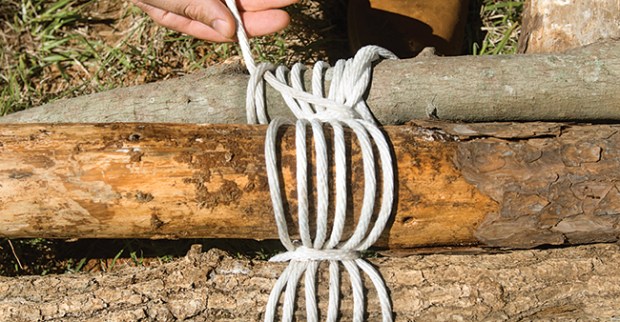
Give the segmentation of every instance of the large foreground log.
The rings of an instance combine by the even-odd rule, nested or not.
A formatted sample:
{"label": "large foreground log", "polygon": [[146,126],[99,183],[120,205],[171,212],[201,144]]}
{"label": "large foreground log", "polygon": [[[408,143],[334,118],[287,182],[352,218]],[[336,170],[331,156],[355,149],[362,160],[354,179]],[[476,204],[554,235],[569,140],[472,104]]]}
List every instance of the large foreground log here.
{"label": "large foreground log", "polygon": [[[486,121],[519,120],[523,121],[562,120],[569,121],[620,120],[620,41],[592,45],[562,54],[497,56],[425,57],[399,61],[384,61],[376,66],[367,101],[382,124],[400,124],[413,119],[434,118],[447,120]],[[239,68],[210,68],[204,72],[177,79],[140,86],[120,89],[57,102],[0,118],[0,122],[164,122],[215,123],[245,123],[245,88],[249,77]],[[289,115],[279,95],[268,88],[268,105],[271,116]]]}
{"label": "large foreground log", "polygon": [[[518,251],[507,254],[483,255],[441,255],[381,258],[371,260],[378,267],[390,289],[396,321],[528,321],[532,320],[559,321],[616,321],[620,315],[618,300],[620,296],[620,248],[616,245],[589,245],[559,249]],[[281,264],[234,259],[217,250],[199,254],[197,248],[185,258],[156,267],[128,268],[107,273],[12,278],[0,277],[0,321],[185,321],[262,321],[262,312],[272,286],[285,265]],[[351,321],[352,301],[348,278],[343,276],[343,299],[341,303],[342,321]],[[374,291],[369,291],[367,305],[368,321],[380,321],[380,309]],[[327,301],[327,277],[324,270],[319,278],[318,295],[320,309],[325,312]],[[296,311],[297,321],[306,321],[302,293]],[[366,280],[367,289],[374,290]]]}
{"label": "large foreground log", "polygon": [[[0,237],[112,238],[236,238],[277,239],[277,232],[272,213],[264,163],[263,142],[265,127],[244,125],[90,124],[10,124],[0,126]],[[555,123],[518,123],[460,124],[433,122],[419,122],[384,128],[394,146],[398,177],[395,216],[378,245],[392,248],[473,245],[518,248],[526,247],[616,241],[620,235],[620,138],[618,125],[575,125]],[[291,211],[290,226],[295,231],[294,131],[290,128],[283,132],[282,155],[283,180]],[[354,192],[351,198],[352,213],[357,214],[362,196],[363,174],[356,143],[352,141],[351,186]]]}

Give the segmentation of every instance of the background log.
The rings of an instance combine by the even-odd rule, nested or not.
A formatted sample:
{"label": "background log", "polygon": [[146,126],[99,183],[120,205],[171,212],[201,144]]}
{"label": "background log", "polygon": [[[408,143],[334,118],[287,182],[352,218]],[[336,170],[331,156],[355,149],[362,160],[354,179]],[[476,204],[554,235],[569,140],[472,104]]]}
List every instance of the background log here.
{"label": "background log", "polygon": [[525,2],[522,18],[523,24],[519,41],[519,53],[545,53],[560,52],[611,39],[620,40],[620,5],[617,0],[567,0],[563,1],[529,0]]}
{"label": "background log", "polygon": [[[277,239],[265,173],[263,148],[264,126],[233,125],[125,124],[33,124],[6,124],[0,127],[0,237],[112,238],[238,238]],[[557,123],[517,123],[459,124],[422,121],[403,126],[385,127],[393,143],[398,167],[398,194],[394,220],[378,245],[393,248],[476,245],[512,248],[617,241],[620,235],[620,138],[618,125],[573,125]],[[283,133],[282,169],[290,208],[294,218],[294,131],[290,129]],[[354,192],[351,203],[355,215],[361,202],[363,176],[356,144],[352,143],[351,186]]]}
{"label": "background log", "polygon": [[[471,321],[494,320],[589,320],[614,321],[619,318],[620,276],[617,272],[620,262],[620,248],[616,245],[590,245],[570,248],[518,251],[507,254],[481,255],[440,255],[381,258],[372,260],[382,274],[391,293],[396,321],[434,321],[457,320]],[[222,252],[214,250],[200,254],[197,248],[187,256],[168,264],[152,267],[129,268],[106,273],[53,275],[42,278],[35,276],[12,278],[0,277],[0,320],[59,321],[165,321],[190,319],[194,321],[260,321],[271,288],[285,264],[233,259]],[[351,320],[351,294],[347,277],[343,276],[342,300],[341,304],[342,320]],[[369,321],[380,321],[380,310],[374,291],[369,291],[367,309]],[[327,300],[326,275],[323,269],[317,288],[320,308],[324,313]],[[302,295],[296,309],[297,320],[306,321]],[[365,281],[368,289],[373,287]]]}
{"label": "background log", "polygon": [[[620,120],[620,45],[617,41],[593,45],[563,54],[499,56],[425,57],[398,61],[383,61],[376,66],[368,97],[368,101],[378,119],[384,124],[400,124],[412,119],[431,118],[468,121],[497,121],[514,120],[529,121],[556,120],[581,121]],[[134,87],[116,89],[111,91],[60,101],[0,118],[0,122],[176,122],[203,123],[245,123],[245,89],[248,76],[238,67],[210,68],[204,72],[177,79]],[[268,89],[268,105],[271,116],[288,115],[280,97]]]}

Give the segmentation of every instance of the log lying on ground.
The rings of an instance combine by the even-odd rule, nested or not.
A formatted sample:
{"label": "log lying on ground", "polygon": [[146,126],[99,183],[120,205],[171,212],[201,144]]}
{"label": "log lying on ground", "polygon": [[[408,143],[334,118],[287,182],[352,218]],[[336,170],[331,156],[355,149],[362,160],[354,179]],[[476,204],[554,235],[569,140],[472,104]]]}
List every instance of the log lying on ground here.
{"label": "log lying on ground", "polygon": [[[620,248],[616,245],[589,245],[559,249],[516,251],[506,254],[482,255],[441,255],[381,258],[372,260],[382,274],[390,290],[396,321],[435,321],[458,320],[470,321],[557,320],[591,320],[612,321],[619,318],[620,276],[617,272],[620,265]],[[234,259],[217,250],[199,254],[196,249],[185,258],[156,267],[128,268],[103,274],[79,274],[39,277],[0,278],[0,316],[8,321],[134,321],[143,320],[154,321],[189,320],[196,321],[262,321],[262,313],[271,288],[285,264]],[[341,311],[343,321],[351,321],[352,301],[348,278],[343,276]],[[372,286],[365,280],[369,290],[367,307],[368,321],[380,321],[380,309]],[[328,278],[323,270],[317,287],[319,308],[324,312],[328,297],[326,285]],[[296,313],[297,321],[306,321],[302,292],[299,293]]]}
{"label": "log lying on ground", "polygon": [[[264,166],[263,142],[265,127],[243,125],[116,124],[5,124],[0,127],[0,237],[115,238],[234,238],[277,239]],[[393,248],[474,245],[513,248],[616,241],[620,238],[620,125],[576,125],[556,123],[515,123],[461,124],[420,121],[406,125],[384,128],[393,143],[397,162],[397,199],[394,218],[378,245]],[[292,215],[289,226],[295,232],[294,131],[290,128],[283,132],[282,157],[283,180]],[[363,176],[357,146],[353,141],[351,167],[352,213],[357,214],[362,196]]]}
{"label": "log lying on ground", "polygon": [[[382,124],[400,124],[412,119],[433,118],[448,120],[479,121],[508,121],[512,120],[531,121],[569,121],[620,120],[620,41],[596,44],[562,54],[497,56],[425,57],[399,61],[383,61],[376,66],[368,98],[369,104]],[[175,122],[204,123],[245,123],[245,89],[248,78],[239,67],[212,68],[198,74],[142,86],[118,89],[107,92],[57,102],[0,118],[0,122]],[[271,116],[288,115],[281,98],[268,88],[268,105]]]}

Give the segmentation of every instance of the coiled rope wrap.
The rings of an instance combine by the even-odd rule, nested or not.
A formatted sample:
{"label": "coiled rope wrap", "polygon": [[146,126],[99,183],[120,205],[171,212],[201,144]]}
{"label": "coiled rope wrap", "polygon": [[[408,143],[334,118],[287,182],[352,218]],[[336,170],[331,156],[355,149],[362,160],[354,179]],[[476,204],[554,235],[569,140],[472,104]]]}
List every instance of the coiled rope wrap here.
{"label": "coiled rope wrap", "polygon": [[[340,263],[344,266],[350,277],[353,293],[353,321],[364,320],[364,292],[360,269],[369,277],[377,291],[382,310],[383,321],[392,321],[392,313],[389,295],[380,274],[367,262],[359,257],[359,252],[365,250],[377,241],[385,227],[392,211],[394,188],[392,151],[385,136],[376,123],[363,97],[370,81],[372,63],[381,58],[397,59],[395,55],[380,47],[370,46],[360,49],[353,59],[337,61],[332,71],[333,75],[327,98],[325,98],[322,77],[329,65],[324,62],[316,63],[313,70],[312,93],[306,93],[303,84],[303,73],[305,66],[299,63],[294,65],[290,71],[284,66],[276,67],[270,64],[255,64],[239,13],[234,0],[225,0],[237,22],[237,35],[244,59],[250,74],[246,103],[248,124],[269,124],[265,141],[265,152],[270,192],[280,239],[287,252],[274,256],[270,261],[290,261],[289,265],[283,272],[273,288],[268,301],[264,321],[273,321],[280,296],[284,290],[284,299],[281,316],[283,321],[292,321],[298,284],[303,273],[306,302],[306,320],[318,321],[315,283],[320,261],[329,261],[329,294],[328,309],[325,320],[336,321],[339,313]],[[265,104],[264,81],[280,92],[295,117],[297,162],[296,167],[298,218],[301,246],[296,246],[289,236],[278,172],[277,143],[278,128],[290,121],[278,117],[269,122]],[[363,158],[364,180],[364,196],[357,226],[347,241],[341,241],[347,212],[347,163],[344,133],[344,127],[350,128],[358,139]],[[310,233],[307,176],[308,172],[307,147],[307,126],[312,129],[316,160],[315,174],[316,180],[316,232],[313,240]],[[333,133],[335,192],[334,223],[328,240],[329,190],[329,174],[328,149],[323,126],[329,123]],[[382,188],[381,203],[373,225],[370,229],[376,202],[377,178],[374,147],[380,158]]]}

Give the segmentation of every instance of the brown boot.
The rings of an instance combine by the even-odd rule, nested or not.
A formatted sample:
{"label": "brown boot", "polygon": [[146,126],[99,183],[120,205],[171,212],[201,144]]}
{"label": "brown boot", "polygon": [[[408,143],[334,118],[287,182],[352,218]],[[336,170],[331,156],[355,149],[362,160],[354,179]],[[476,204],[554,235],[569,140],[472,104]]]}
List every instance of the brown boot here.
{"label": "brown boot", "polygon": [[387,48],[402,58],[413,57],[425,47],[435,47],[437,53],[441,55],[457,55],[463,52],[464,31],[469,0],[349,0],[348,17],[348,30],[351,47],[355,51],[363,46],[372,44]]}

